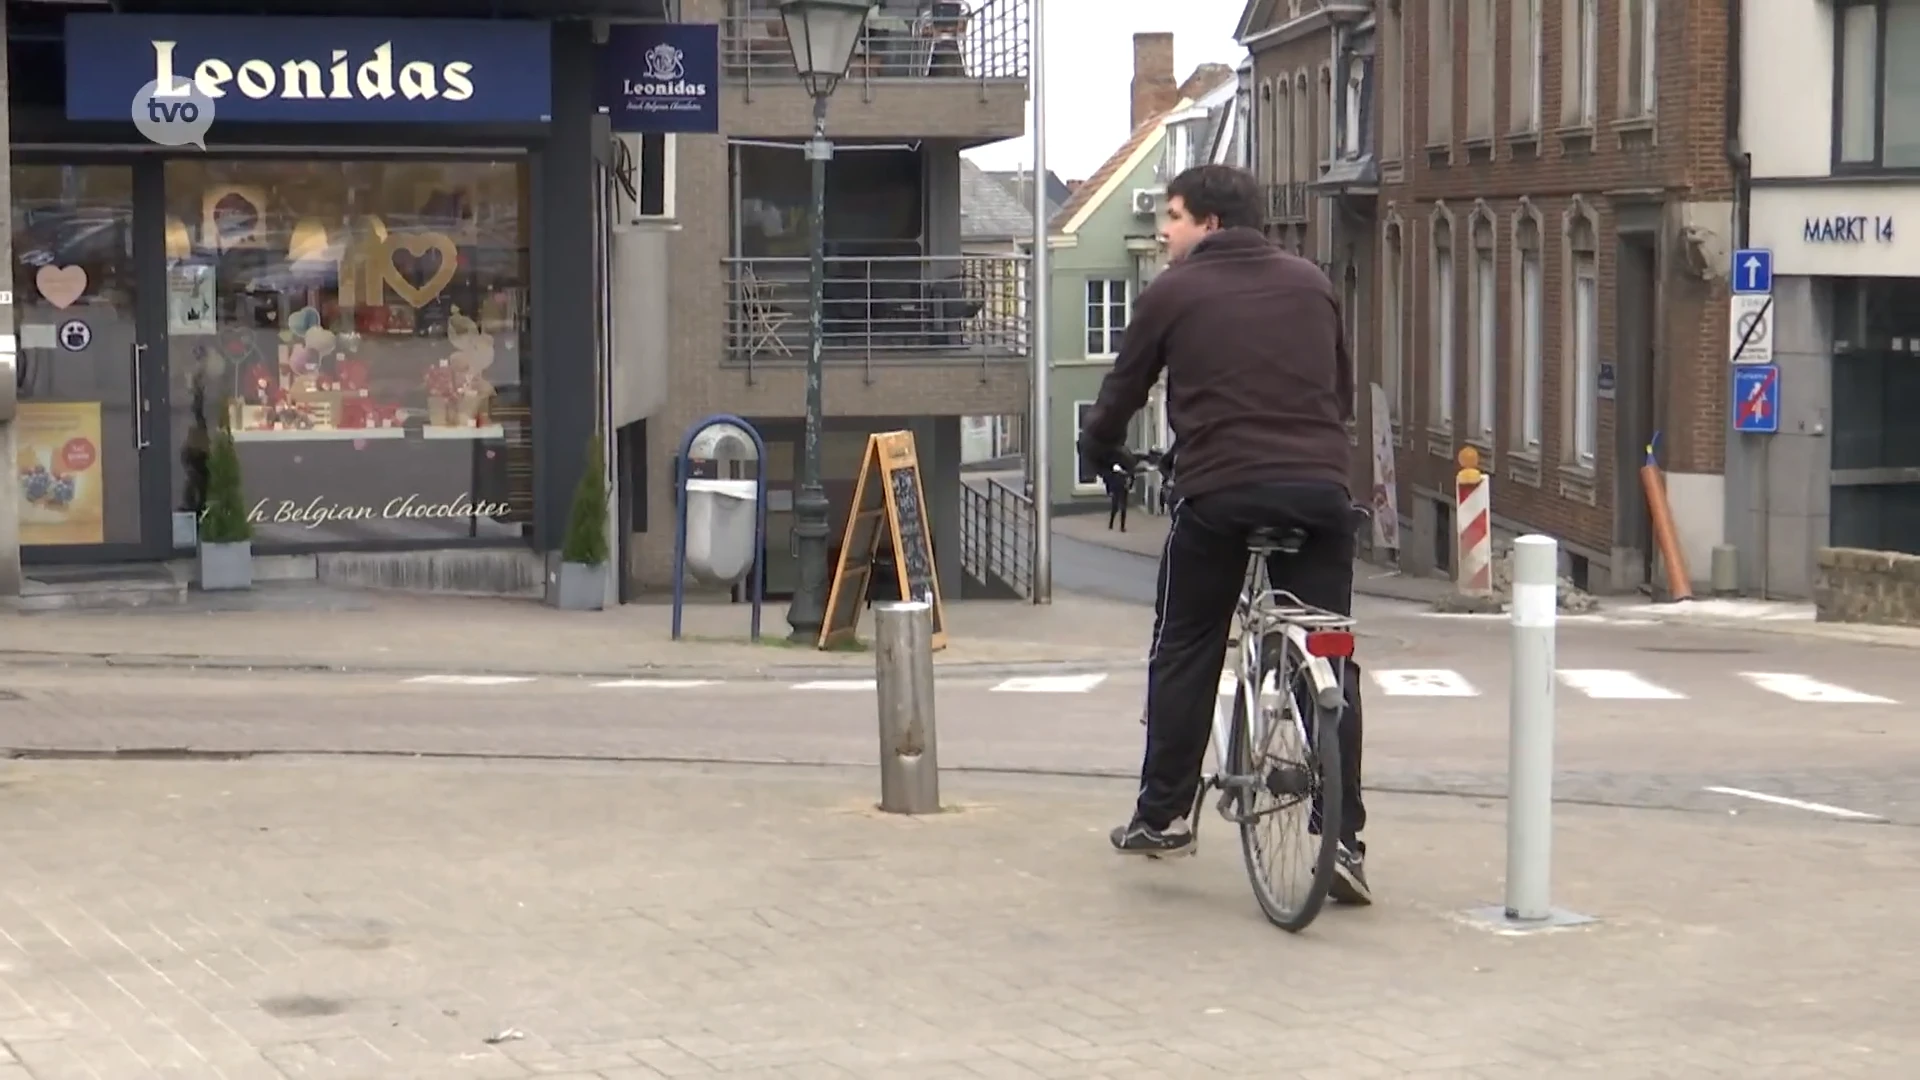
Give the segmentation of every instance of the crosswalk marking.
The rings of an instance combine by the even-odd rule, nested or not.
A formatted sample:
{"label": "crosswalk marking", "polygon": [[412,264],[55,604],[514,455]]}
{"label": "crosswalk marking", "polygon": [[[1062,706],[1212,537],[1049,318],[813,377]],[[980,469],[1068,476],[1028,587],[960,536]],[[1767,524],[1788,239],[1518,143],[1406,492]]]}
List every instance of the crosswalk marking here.
{"label": "crosswalk marking", "polygon": [[1376,683],[1384,693],[1393,696],[1471,697],[1479,696],[1479,691],[1459,673],[1446,669],[1390,669],[1371,672]]}
{"label": "crosswalk marking", "polygon": [[1089,691],[1104,682],[1107,677],[1105,673],[1050,676],[1018,677],[1007,679],[991,688],[996,692],[1042,693],[1081,693]]}
{"label": "crosswalk marking", "polygon": [[1611,700],[1681,700],[1686,696],[1651,682],[1630,671],[1606,669],[1562,669],[1557,672],[1560,681],[1589,698]]}
{"label": "crosswalk marking", "polygon": [[1827,704],[1849,703],[1854,704],[1895,704],[1891,699],[1822,682],[1803,675],[1788,673],[1742,672],[1740,676],[1762,689],[1804,703]]}
{"label": "crosswalk marking", "polygon": [[485,686],[508,685],[535,681],[533,677],[472,675],[425,675],[408,679],[407,682],[415,684]]}
{"label": "crosswalk marking", "polygon": [[597,688],[644,689],[685,689],[716,685],[714,680],[688,679],[658,679],[638,678],[603,681],[592,684]]}
{"label": "crosswalk marking", "polygon": [[855,691],[876,689],[877,683],[875,679],[853,679],[851,680],[818,680],[793,684],[791,689],[798,690]]}

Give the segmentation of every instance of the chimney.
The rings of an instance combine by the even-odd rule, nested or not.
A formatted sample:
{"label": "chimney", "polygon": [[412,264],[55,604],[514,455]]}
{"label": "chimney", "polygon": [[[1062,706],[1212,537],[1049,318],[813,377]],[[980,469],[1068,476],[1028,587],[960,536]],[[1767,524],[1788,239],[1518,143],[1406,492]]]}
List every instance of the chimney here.
{"label": "chimney", "polygon": [[1129,132],[1136,130],[1150,118],[1176,105],[1179,100],[1179,85],[1174,73],[1174,34],[1165,32],[1135,33],[1133,40],[1134,72],[1131,87],[1131,120]]}

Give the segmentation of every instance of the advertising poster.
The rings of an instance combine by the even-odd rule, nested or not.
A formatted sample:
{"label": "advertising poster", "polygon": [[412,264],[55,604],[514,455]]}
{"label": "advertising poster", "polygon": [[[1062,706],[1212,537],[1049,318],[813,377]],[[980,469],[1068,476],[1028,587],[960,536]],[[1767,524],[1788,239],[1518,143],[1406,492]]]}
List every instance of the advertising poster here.
{"label": "advertising poster", "polygon": [[1400,546],[1397,506],[1397,485],[1388,399],[1383,386],[1373,382],[1370,394],[1374,486],[1371,498],[1373,513],[1374,542],[1377,547],[1398,551]]}
{"label": "advertising poster", "polygon": [[18,479],[21,514],[21,543],[25,545],[96,544],[104,542],[104,485],[101,459],[101,405],[96,402],[53,403],[24,402],[19,405],[16,419]]}

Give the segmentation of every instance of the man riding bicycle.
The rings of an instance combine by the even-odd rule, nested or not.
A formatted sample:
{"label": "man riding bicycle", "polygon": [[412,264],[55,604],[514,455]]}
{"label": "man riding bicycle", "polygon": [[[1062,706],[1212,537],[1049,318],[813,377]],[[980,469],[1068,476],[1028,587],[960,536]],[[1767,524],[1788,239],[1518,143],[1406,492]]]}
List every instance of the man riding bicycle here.
{"label": "man riding bicycle", "polygon": [[[1160,564],[1147,696],[1147,740],[1139,794],[1132,820],[1110,834],[1117,851],[1161,856],[1190,849],[1194,838],[1185,816],[1195,804],[1230,628],[1247,569],[1249,533],[1258,528],[1301,528],[1308,537],[1300,552],[1270,559],[1271,586],[1315,607],[1350,615],[1356,523],[1349,486],[1355,377],[1332,284],[1313,263],[1281,251],[1259,232],[1263,207],[1257,180],[1243,169],[1202,164],[1168,183],[1165,236],[1170,264],[1137,299],[1115,362],[1079,432],[1079,454],[1098,471],[1135,463],[1125,444],[1129,424],[1164,371],[1168,415],[1178,457],[1170,525]],[[1371,903],[1359,833],[1365,824],[1359,784],[1361,729],[1357,667],[1347,667],[1348,712],[1340,726],[1344,780],[1344,824],[1331,894],[1344,903]]]}

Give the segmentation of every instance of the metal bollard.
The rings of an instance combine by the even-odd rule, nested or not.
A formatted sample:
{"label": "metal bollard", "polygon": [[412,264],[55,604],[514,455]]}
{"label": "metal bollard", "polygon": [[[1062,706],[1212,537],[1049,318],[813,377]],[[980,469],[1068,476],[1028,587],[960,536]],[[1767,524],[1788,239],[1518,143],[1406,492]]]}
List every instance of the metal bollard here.
{"label": "metal bollard", "polygon": [[1554,751],[1557,594],[1557,544],[1552,538],[1529,534],[1514,542],[1511,617],[1512,632],[1506,914],[1512,920],[1537,921],[1549,918]]}
{"label": "metal bollard", "polygon": [[874,604],[876,680],[880,744],[881,810],[888,813],[927,814],[940,812],[940,802],[936,736],[931,604],[923,601],[903,601]]}

